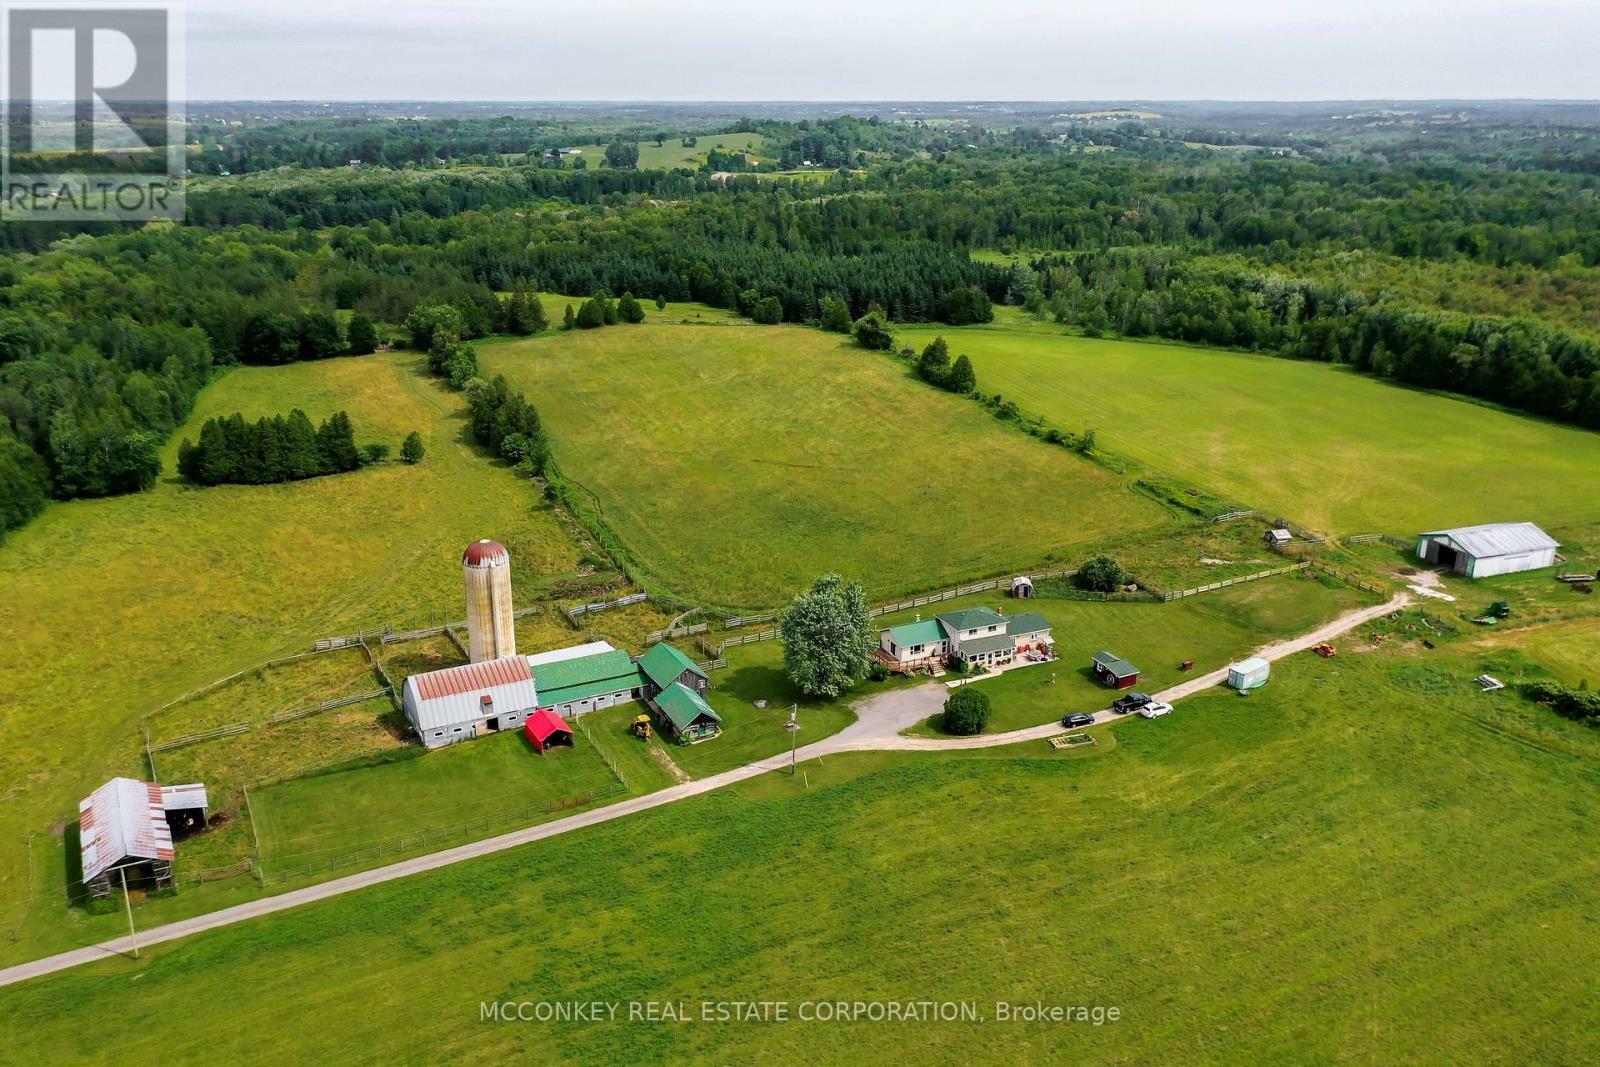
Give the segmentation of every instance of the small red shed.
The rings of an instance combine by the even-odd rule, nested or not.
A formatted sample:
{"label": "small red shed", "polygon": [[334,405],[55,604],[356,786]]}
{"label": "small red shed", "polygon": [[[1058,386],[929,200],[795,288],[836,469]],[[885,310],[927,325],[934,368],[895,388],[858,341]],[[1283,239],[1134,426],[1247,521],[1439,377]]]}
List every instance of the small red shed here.
{"label": "small red shed", "polygon": [[1139,682],[1139,670],[1133,664],[1109,651],[1102,651],[1095,653],[1091,664],[1094,675],[1102,684],[1118,690],[1130,688]]}
{"label": "small red shed", "polygon": [[525,732],[528,739],[537,751],[542,754],[553,745],[573,746],[573,734],[569,725],[551,709],[539,709],[528,716],[525,722]]}

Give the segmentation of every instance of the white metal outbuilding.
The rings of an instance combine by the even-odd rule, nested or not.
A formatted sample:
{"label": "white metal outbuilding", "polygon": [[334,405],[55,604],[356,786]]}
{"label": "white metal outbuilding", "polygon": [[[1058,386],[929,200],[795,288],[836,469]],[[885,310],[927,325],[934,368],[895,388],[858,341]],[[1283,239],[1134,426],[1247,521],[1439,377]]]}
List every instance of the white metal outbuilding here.
{"label": "white metal outbuilding", "polygon": [[433,748],[518,726],[539,705],[533,675],[526,657],[512,656],[472,663],[407,677],[402,688],[402,703],[406,715],[426,747]]}
{"label": "white metal outbuilding", "polygon": [[80,802],[79,817],[82,883],[97,895],[108,892],[108,876],[119,868],[147,865],[157,885],[169,883],[174,850],[159,785],[126,778],[113,778]]}
{"label": "white metal outbuilding", "polygon": [[1419,535],[1417,555],[1427,563],[1445,566],[1464,576],[1476,578],[1533,570],[1554,565],[1559,543],[1531,522],[1487,524],[1428,532]]}

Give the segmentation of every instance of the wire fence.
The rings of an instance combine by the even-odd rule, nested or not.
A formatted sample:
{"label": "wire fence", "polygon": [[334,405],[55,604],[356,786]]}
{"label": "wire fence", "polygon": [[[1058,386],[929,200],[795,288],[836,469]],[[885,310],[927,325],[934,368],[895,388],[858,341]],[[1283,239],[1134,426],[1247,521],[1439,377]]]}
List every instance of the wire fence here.
{"label": "wire fence", "polygon": [[289,881],[405,854],[437,851],[439,847],[451,842],[461,843],[488,835],[494,829],[532,825],[543,816],[592,805],[595,801],[625,794],[628,790],[619,780],[583,792],[498,811],[445,826],[422,830],[375,842],[309,862],[278,866],[275,861],[259,868],[263,883]]}

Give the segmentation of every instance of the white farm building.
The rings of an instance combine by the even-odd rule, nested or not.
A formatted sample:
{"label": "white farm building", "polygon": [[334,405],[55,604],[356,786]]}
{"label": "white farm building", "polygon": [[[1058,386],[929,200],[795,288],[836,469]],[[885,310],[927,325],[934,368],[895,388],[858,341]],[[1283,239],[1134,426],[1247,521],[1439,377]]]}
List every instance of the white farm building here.
{"label": "white farm building", "polygon": [[526,657],[513,656],[453,667],[407,677],[402,688],[403,709],[426,748],[436,748],[484,734],[517,727],[539,706],[533,675]]}
{"label": "white farm building", "polygon": [[1417,556],[1428,563],[1447,567],[1466,577],[1477,578],[1534,570],[1555,565],[1559,543],[1531,522],[1488,524],[1428,532],[1418,535]]}

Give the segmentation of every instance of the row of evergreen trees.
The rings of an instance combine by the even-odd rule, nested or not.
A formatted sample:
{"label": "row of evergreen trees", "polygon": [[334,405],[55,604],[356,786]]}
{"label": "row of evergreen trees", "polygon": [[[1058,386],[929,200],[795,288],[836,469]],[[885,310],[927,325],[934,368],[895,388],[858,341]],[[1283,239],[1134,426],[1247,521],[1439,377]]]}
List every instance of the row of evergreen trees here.
{"label": "row of evergreen trees", "polygon": [[[916,370],[919,377],[940,388],[963,395],[970,394],[976,389],[976,377],[974,368],[969,358],[965,354],[959,355],[952,363],[947,342],[941,335],[926,346],[916,361]],[[911,350],[907,349],[905,355],[910,356]]]}
{"label": "row of evergreen trees", "polygon": [[470,411],[470,423],[474,439],[497,455],[513,463],[526,463],[533,472],[543,474],[548,470],[551,452],[549,438],[537,411],[521,392],[512,393],[503,375],[497,375],[491,382],[476,377],[467,383],[465,389]]}
{"label": "row of evergreen trees", "polygon": [[235,484],[264,484],[303,479],[353,470],[361,466],[362,454],[355,442],[352,423],[345,411],[339,411],[315,428],[304,411],[294,408],[288,416],[276,415],[248,423],[239,412],[225,418],[209,418],[202,427],[198,444],[184,439],[178,453],[178,472],[185,478],[200,485]]}
{"label": "row of evergreen trees", "polygon": [[[606,290],[600,290],[575,311],[569,303],[565,309],[563,329],[593,329],[620,323],[638,324],[644,321],[645,313],[632,292],[624,292],[620,298],[614,301]],[[658,298],[658,308],[665,307],[665,300]]]}

